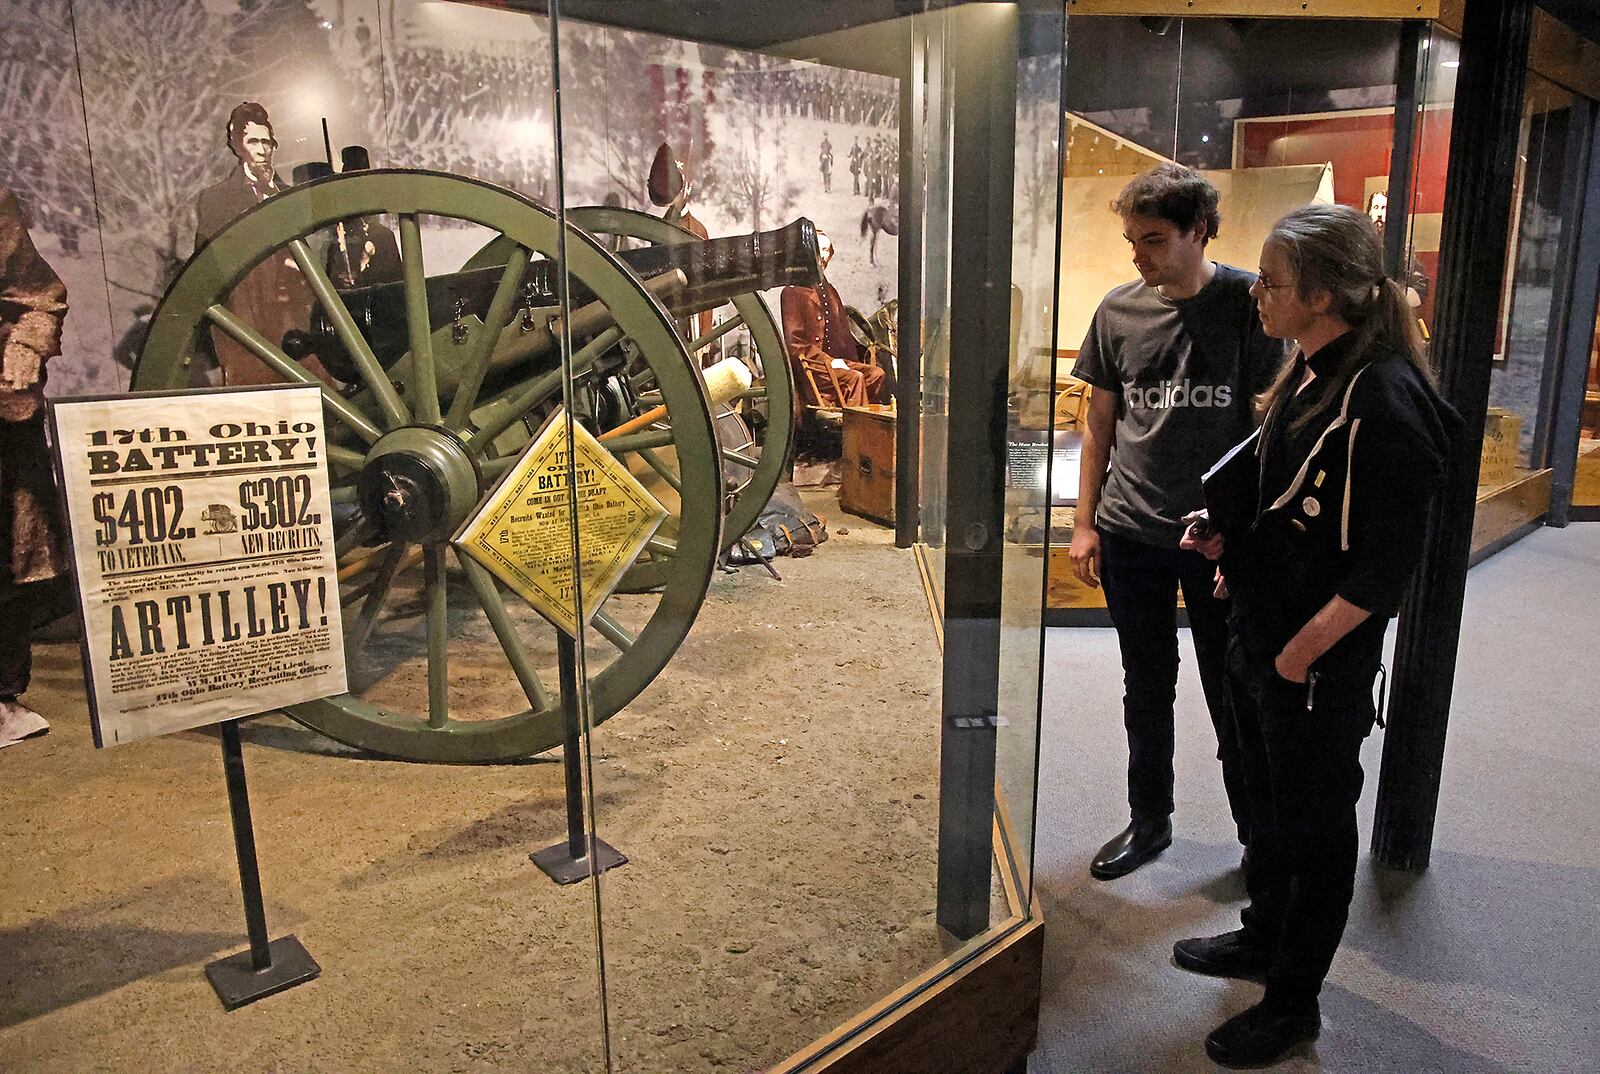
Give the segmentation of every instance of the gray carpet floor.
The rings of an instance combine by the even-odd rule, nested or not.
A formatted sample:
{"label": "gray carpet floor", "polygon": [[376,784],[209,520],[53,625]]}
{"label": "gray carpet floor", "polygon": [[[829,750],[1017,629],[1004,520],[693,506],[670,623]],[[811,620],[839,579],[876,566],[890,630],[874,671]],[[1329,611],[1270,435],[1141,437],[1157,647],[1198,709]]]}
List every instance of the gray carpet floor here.
{"label": "gray carpet floor", "polygon": [[[1363,853],[1349,927],[1322,997],[1324,1024],[1320,1041],[1278,1067],[1287,1071],[1472,1073],[1600,1071],[1600,549],[1600,524],[1578,524],[1564,530],[1543,529],[1471,571],[1432,865],[1420,877],[1383,871],[1367,855],[1383,731],[1375,731],[1363,753],[1367,779],[1360,813]],[[1055,629],[1048,638],[1034,881],[1048,925],[1041,1038],[1031,1069],[1037,1073],[1210,1070],[1201,1041],[1210,1028],[1259,998],[1259,986],[1194,976],[1171,965],[1174,940],[1235,928],[1243,894],[1214,745],[1186,635],[1179,701],[1175,843],[1158,861],[1108,884],[1089,879],[1086,866],[1097,846],[1126,823],[1120,669],[1111,630]]]}

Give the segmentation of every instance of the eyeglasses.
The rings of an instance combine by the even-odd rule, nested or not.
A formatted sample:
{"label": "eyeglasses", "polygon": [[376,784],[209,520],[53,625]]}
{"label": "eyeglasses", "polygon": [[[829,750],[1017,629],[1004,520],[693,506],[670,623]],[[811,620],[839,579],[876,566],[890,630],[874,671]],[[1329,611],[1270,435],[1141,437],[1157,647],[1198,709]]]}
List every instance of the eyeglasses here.
{"label": "eyeglasses", "polygon": [[1259,274],[1256,280],[1256,284],[1261,290],[1270,292],[1274,290],[1291,286],[1292,284],[1273,282],[1270,278]]}

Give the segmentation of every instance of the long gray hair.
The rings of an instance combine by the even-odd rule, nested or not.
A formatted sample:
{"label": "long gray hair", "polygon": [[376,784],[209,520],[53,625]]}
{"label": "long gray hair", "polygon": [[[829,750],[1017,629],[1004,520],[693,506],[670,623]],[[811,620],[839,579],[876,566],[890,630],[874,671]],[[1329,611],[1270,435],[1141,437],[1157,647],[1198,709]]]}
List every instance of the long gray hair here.
{"label": "long gray hair", "polygon": [[[1382,246],[1376,227],[1366,215],[1343,205],[1312,204],[1295,210],[1276,222],[1265,243],[1281,251],[1292,267],[1298,296],[1307,300],[1313,292],[1324,291],[1333,296],[1328,312],[1350,324],[1356,339],[1320,391],[1318,399],[1296,423],[1296,430],[1310,423],[1344,393],[1344,388],[1358,371],[1385,351],[1403,351],[1430,380],[1422,337],[1402,287],[1384,275]],[[1298,389],[1294,363],[1288,363],[1261,398],[1262,413],[1270,413]]]}

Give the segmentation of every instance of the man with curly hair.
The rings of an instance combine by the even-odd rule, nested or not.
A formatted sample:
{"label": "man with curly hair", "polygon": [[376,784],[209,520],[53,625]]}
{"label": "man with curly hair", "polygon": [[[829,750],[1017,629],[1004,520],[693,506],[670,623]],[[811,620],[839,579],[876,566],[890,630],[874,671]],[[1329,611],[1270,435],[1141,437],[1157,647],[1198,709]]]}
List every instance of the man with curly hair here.
{"label": "man with curly hair", "polygon": [[1203,506],[1201,476],[1213,462],[1254,429],[1253,398],[1271,382],[1284,357],[1283,345],[1265,336],[1250,293],[1254,274],[1209,260],[1206,246],[1219,229],[1218,190],[1196,170],[1165,163],[1132,179],[1113,203],[1140,278],[1107,293],[1095,314],[1072,373],[1092,386],[1082,452],[1081,485],[1070,555],[1075,574],[1086,586],[1104,585],[1107,606],[1118,635],[1124,673],[1124,722],[1129,744],[1129,826],[1103,846],[1090,867],[1093,877],[1108,880],[1136,870],[1171,844],[1174,801],[1174,712],[1179,661],[1176,602],[1182,591],[1208,709],[1216,731],[1224,781],[1241,844],[1246,836],[1246,799],[1226,676],[1227,604],[1213,594],[1213,566],[1196,552],[1179,549],[1185,516]]}

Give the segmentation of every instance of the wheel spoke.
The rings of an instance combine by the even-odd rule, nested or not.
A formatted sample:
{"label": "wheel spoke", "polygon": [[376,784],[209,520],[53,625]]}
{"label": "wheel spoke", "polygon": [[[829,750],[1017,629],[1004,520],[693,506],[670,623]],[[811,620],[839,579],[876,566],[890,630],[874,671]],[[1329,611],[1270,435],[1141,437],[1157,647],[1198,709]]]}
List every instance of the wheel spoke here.
{"label": "wheel spoke", "polygon": [[406,549],[403,543],[395,543],[384,555],[383,561],[362,606],[353,628],[346,636],[346,652],[352,654],[359,653],[365,646],[385,601]]}
{"label": "wheel spoke", "polygon": [[412,393],[413,412],[420,423],[437,424],[441,417],[426,290],[426,280],[418,214],[408,213],[399,216],[399,230],[405,291],[408,335],[414,389]]}
{"label": "wheel spoke", "polygon": [[485,461],[480,465],[486,479],[494,480],[501,476],[515,464],[520,456],[512,454]]}
{"label": "wheel spoke", "polygon": [[316,385],[321,389],[325,409],[370,445],[382,436],[382,432],[371,420],[311,373],[222,305],[216,304],[205,310],[207,319],[259,358],[278,375],[291,382]]}
{"label": "wheel spoke", "polygon": [[365,453],[337,445],[327,445],[325,450],[330,463],[354,470],[360,470],[365,463]]}
{"label": "wheel spoke", "polygon": [[428,725],[434,728],[443,727],[448,720],[448,597],[444,545],[430,545],[424,550],[425,578],[427,601],[428,704],[429,708]]}
{"label": "wheel spoke", "polygon": [[[373,564],[379,562],[385,553],[383,548],[358,549],[338,570],[338,581],[342,583],[349,581],[368,570]],[[404,570],[416,565],[422,558],[420,547],[406,550],[397,569]]]}
{"label": "wheel spoke", "polygon": [[551,700],[534,668],[531,660],[507,613],[505,605],[489,573],[467,554],[458,549],[457,557],[501,647],[518,679],[531,706],[538,712],[552,708]]}
{"label": "wheel spoke", "polygon": [[353,550],[360,547],[375,531],[375,527],[371,520],[362,516],[336,537],[335,545],[336,551],[336,558],[341,560]]}
{"label": "wheel spoke", "polygon": [[737,313],[714,326],[713,329],[688,344],[688,351],[691,355],[695,354],[728,333],[745,324],[742,314]]}
{"label": "wheel spoke", "polygon": [[[496,438],[529,410],[559,390],[563,373],[558,369],[539,377],[522,389],[486,405],[486,409],[493,408],[476,431],[466,438],[468,447],[481,455]],[[621,328],[613,327],[601,333],[574,354],[571,364],[573,378],[587,372],[598,357],[621,340],[623,334]]]}
{"label": "wheel spoke", "polygon": [[474,338],[461,366],[466,372],[458,386],[444,423],[450,430],[459,430],[464,427],[489,368],[500,333],[509,316],[531,254],[525,247],[517,246],[511,252],[484,319],[484,331]]}
{"label": "wheel spoke", "polygon": [[738,450],[724,447],[721,451],[722,458],[727,461],[752,470],[759,466],[759,459]]}
{"label": "wheel spoke", "polygon": [[625,653],[631,649],[637,639],[601,608],[595,612],[591,618],[591,625],[608,641],[621,651]]}
{"label": "wheel spoke", "polygon": [[675,444],[673,430],[667,429],[649,429],[609,439],[604,442],[607,449],[615,456],[645,448],[665,447]]}
{"label": "wheel spoke", "polygon": [[325,313],[369,389],[373,392],[388,429],[396,428],[409,422],[409,414],[390,380],[355,323],[342,299],[305,241],[297,238],[290,241],[288,247],[306,282]]}
{"label": "wheel spoke", "polygon": [[641,448],[638,452],[644,460],[673,490],[681,495],[682,491],[681,479],[677,473],[673,472],[655,452],[647,448]]}

